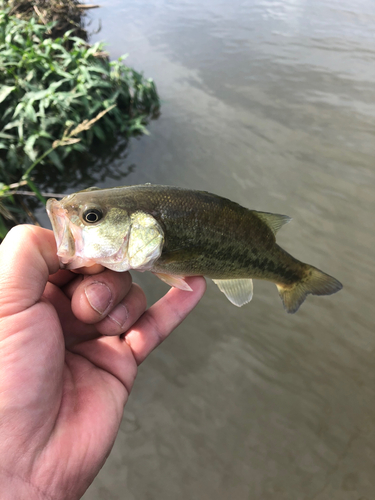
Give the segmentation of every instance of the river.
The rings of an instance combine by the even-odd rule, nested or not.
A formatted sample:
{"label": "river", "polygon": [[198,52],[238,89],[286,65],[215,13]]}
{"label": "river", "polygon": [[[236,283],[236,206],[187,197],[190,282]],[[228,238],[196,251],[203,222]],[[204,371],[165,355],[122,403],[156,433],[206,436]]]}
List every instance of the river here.
{"label": "river", "polygon": [[[110,168],[121,175],[116,179],[109,177],[99,187],[149,182],[206,190],[229,198],[249,208],[290,215],[294,220],[278,233],[278,243],[293,255],[337,277],[345,286],[341,292],[329,297],[309,297],[296,315],[286,315],[274,284],[255,281],[253,302],[239,309],[231,305],[212,282],[197,309],[140,368],[139,375],[125,412],[119,435],[108,461],[83,499],[87,500],[372,500],[375,493],[375,338],[374,330],[375,182],[375,3],[371,0],[154,0],[102,0],[100,9],[89,11],[93,30],[101,19],[102,29],[91,40],[106,40],[112,59],[129,52],[127,63],[155,79],[162,101],[161,116],[149,124],[150,135],[131,140],[126,155],[111,160]],[[150,305],[169,288],[149,273],[133,275],[145,289]]]}

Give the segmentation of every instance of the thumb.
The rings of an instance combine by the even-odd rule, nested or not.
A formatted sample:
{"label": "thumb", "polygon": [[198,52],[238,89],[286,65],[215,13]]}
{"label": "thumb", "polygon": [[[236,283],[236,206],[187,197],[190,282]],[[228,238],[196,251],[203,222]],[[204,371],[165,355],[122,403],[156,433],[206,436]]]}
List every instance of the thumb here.
{"label": "thumb", "polygon": [[56,253],[56,246],[53,231],[30,225],[18,225],[10,231],[0,246],[0,317],[16,314],[27,309],[40,300],[47,282],[49,274],[55,273],[59,268],[59,262]]}
{"label": "thumb", "polygon": [[40,451],[41,428],[52,430],[61,403],[62,377],[64,366],[64,342],[56,311],[46,300],[41,299],[50,273],[57,272],[59,265],[52,231],[29,225],[20,225],[10,231],[0,246],[0,406],[2,433],[10,439],[0,439],[0,455],[3,454],[8,442],[12,445],[12,456],[20,462],[19,457],[26,452],[32,457],[37,445]]}

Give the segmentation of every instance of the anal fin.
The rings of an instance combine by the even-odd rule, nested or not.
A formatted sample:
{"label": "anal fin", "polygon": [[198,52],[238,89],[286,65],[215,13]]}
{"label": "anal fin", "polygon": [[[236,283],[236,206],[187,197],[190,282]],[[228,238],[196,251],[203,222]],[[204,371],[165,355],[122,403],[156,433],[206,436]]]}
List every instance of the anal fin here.
{"label": "anal fin", "polygon": [[230,302],[239,307],[251,301],[253,294],[253,283],[252,279],[228,279],[230,280],[213,279],[213,281],[218,287],[226,296]]}

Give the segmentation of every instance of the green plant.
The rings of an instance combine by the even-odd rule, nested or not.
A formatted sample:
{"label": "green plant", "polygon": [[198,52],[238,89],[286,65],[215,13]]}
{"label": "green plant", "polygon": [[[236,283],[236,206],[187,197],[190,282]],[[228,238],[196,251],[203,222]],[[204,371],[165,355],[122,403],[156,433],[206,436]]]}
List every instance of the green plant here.
{"label": "green plant", "polygon": [[[11,184],[7,184],[0,182],[0,239],[4,238],[8,231],[8,227],[4,219],[10,221],[15,224],[18,224],[18,221],[13,213],[22,214],[22,209],[34,223],[38,222],[25,204],[20,199],[18,205],[15,201],[14,196],[21,193],[18,189],[22,186],[28,185],[32,192],[24,192],[21,194],[34,195],[41,202],[45,205],[46,201],[45,196],[51,196],[50,192],[46,194],[41,193],[30,176],[35,168],[42,162],[44,158],[59,147],[65,147],[77,144],[81,141],[80,135],[85,131],[89,130],[102,118],[116,106],[114,105],[105,110],[100,112],[97,116],[90,120],[85,120],[74,128],[67,128],[64,132],[62,138],[53,142],[52,146],[33,162],[23,175],[19,182]],[[9,202],[2,203],[3,199]]]}
{"label": "green plant", "polygon": [[[117,61],[109,62],[101,42],[90,46],[83,40],[68,33],[54,40],[44,37],[53,24],[41,25],[33,18],[27,21],[9,15],[9,10],[2,10],[0,14],[0,181],[8,185],[18,180],[38,158],[43,157],[42,162],[50,161],[62,172],[64,168],[63,160],[74,151],[82,152],[89,148],[94,138],[104,141],[120,132],[129,134],[146,131],[147,118],[159,107],[159,99],[153,82],[122,63],[124,56]],[[81,141],[68,144],[63,148],[53,148],[52,144],[64,135],[64,131],[78,126],[84,119],[91,120],[100,112],[114,106],[99,122],[80,134]]]}

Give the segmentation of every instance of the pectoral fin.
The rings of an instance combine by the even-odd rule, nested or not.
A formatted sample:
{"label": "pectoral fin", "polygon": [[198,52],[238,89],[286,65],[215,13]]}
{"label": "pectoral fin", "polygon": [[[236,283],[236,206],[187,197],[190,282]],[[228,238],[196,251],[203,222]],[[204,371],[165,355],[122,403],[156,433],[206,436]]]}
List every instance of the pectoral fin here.
{"label": "pectoral fin", "polygon": [[253,294],[253,284],[252,279],[237,279],[223,280],[213,279],[213,281],[226,296],[230,302],[239,307],[251,301]]}
{"label": "pectoral fin", "polygon": [[188,285],[183,277],[170,275],[161,273],[154,273],[157,277],[169,285],[176,288],[187,291],[192,291],[191,287]]}
{"label": "pectoral fin", "polygon": [[157,221],[150,215],[143,212],[137,212],[131,215],[131,227],[127,251],[127,255],[131,269],[148,270],[152,265],[161,255],[164,238],[163,231]]}

